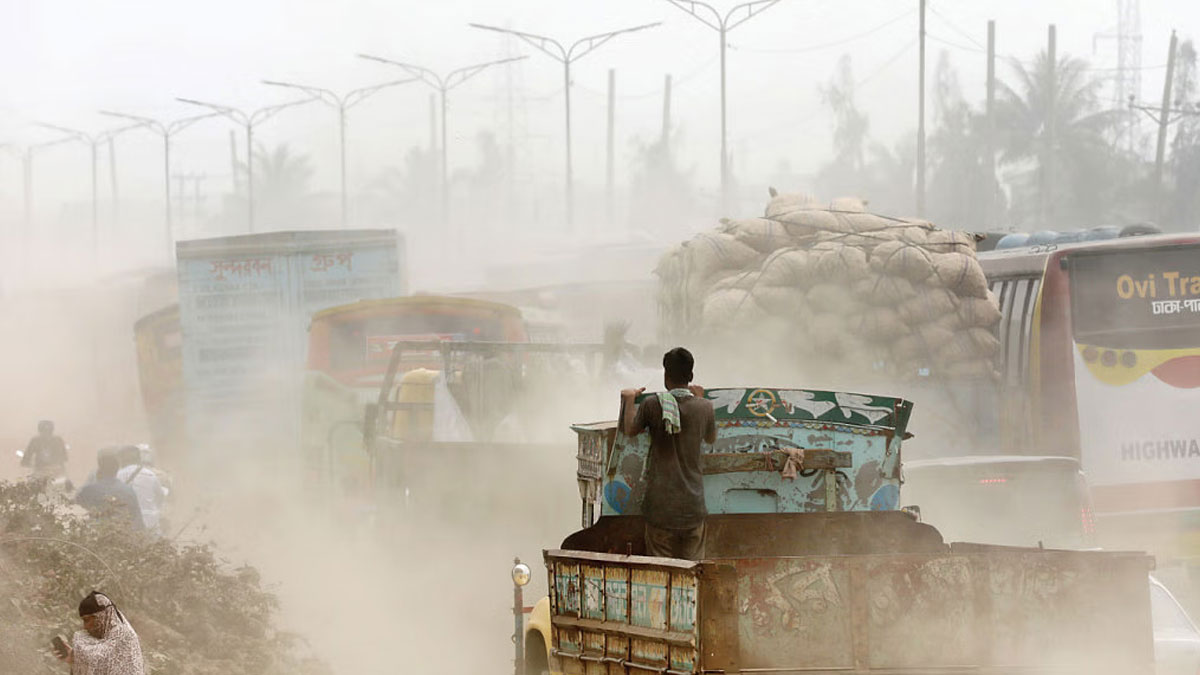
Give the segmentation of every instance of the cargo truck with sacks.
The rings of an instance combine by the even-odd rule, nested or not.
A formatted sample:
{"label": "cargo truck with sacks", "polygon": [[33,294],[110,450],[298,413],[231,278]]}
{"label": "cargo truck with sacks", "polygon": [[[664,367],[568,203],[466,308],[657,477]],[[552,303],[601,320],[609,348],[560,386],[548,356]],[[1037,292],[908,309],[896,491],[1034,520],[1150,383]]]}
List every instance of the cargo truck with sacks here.
{"label": "cargo truck with sacks", "polygon": [[[796,389],[748,388],[708,390],[716,413],[718,438],[702,448],[707,538],[703,556],[695,561],[644,556],[641,506],[649,442],[645,435],[624,438],[614,422],[578,426],[580,494],[599,505],[598,518],[544,554],[550,594],[535,605],[517,638],[525,672],[577,675],[739,673],[1152,673],[1154,666],[1148,575],[1154,560],[1143,553],[1007,547],[944,541],[935,524],[920,522],[915,509],[902,507],[901,452],[913,407],[909,401],[888,396]],[[527,568],[519,564],[513,580],[527,579]]]}
{"label": "cargo truck with sacks", "polygon": [[[699,234],[665,253],[658,266],[660,325],[666,342],[706,343],[715,353],[737,351],[739,375],[757,367],[772,376],[787,367],[809,380],[834,372],[839,383],[858,373],[863,384],[904,382],[928,376],[945,382],[995,378],[994,358],[1000,345],[993,331],[1001,313],[975,256],[975,237],[971,233],[940,229],[924,220],[894,218],[866,212],[861,201],[841,198],[824,207],[805,195],[777,194],[774,190],[762,218],[723,219],[717,228]],[[766,365],[743,357],[764,354]]]}

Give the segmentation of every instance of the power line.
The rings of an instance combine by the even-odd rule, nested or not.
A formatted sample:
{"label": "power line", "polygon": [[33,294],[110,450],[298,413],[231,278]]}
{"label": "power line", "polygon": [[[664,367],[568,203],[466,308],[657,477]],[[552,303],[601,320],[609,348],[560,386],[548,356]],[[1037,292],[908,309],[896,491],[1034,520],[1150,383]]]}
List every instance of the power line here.
{"label": "power line", "polygon": [[908,10],[892,18],[865,31],[833,41],[797,48],[763,48],[741,47],[734,44],[730,45],[731,49],[752,53],[769,53],[796,54],[812,52],[843,45],[872,35],[912,15],[915,10]]}
{"label": "power line", "polygon": [[928,8],[932,13],[943,21],[953,30],[974,44],[982,50],[986,52],[986,47],[966,31],[957,26],[954,22],[940,12],[930,3]]}

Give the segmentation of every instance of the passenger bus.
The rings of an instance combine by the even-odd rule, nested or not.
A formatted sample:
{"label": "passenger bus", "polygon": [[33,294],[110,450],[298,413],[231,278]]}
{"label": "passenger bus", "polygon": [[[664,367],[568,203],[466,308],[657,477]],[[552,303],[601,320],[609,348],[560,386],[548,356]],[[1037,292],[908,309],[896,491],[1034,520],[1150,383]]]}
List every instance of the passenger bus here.
{"label": "passenger bus", "polygon": [[140,318],[134,325],[134,331],[140,391],[154,446],[168,455],[177,449],[183,433],[182,383],[183,379],[182,352],[182,339],[178,304],[173,304]]}
{"label": "passenger bus", "polygon": [[[369,300],[325,309],[316,313],[310,322],[306,371],[304,381],[302,420],[303,450],[311,465],[345,490],[353,491],[367,480],[370,464],[363,449],[361,428],[366,404],[376,400],[394,347],[403,342],[453,341],[524,342],[529,339],[521,312],[512,306],[469,298],[419,295],[385,299]],[[440,370],[444,367],[437,352],[404,352],[401,368],[406,371],[422,368]]]}
{"label": "passenger bus", "polygon": [[1097,520],[1097,537],[1102,545],[1143,548],[1154,552],[1161,561],[1200,562],[1200,235],[1154,235],[1122,238],[1099,242],[1020,248],[979,254],[979,259],[1001,309],[999,369],[1002,377],[997,406],[1003,453],[1033,455],[1064,455],[1078,458],[1088,479]]}

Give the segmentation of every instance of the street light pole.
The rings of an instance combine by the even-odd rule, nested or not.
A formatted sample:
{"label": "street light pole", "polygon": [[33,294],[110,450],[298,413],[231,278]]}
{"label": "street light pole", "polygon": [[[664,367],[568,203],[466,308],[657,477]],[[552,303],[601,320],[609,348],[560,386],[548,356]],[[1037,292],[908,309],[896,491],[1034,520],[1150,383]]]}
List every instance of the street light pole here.
{"label": "street light pole", "polygon": [[144,126],[140,123],[92,134],[75,129],[38,122],[38,126],[66,134],[68,138],[62,140],[77,140],[90,146],[91,164],[91,178],[92,244],[94,261],[98,261],[99,247],[98,202],[98,146],[114,138],[123,132]]}
{"label": "street light pole", "polygon": [[164,194],[165,221],[164,228],[166,251],[168,261],[173,260],[173,220],[171,204],[170,172],[171,152],[171,137],[197,122],[204,119],[218,116],[216,112],[208,113],[180,119],[165,123],[155,119],[137,115],[101,110],[101,114],[136,122],[162,136],[163,140]]}
{"label": "street light pole", "polygon": [[383,89],[414,81],[415,77],[352,90],[341,96],[328,89],[279,81],[263,80],[263,84],[300,90],[336,109],[338,114],[339,132],[340,164],[341,213],[340,226],[346,229],[348,221],[347,211],[346,134],[347,111],[370,96]]}
{"label": "street light pole", "polygon": [[[695,0],[666,0],[694,17],[702,23],[718,32],[720,41],[720,98],[721,144],[720,176],[721,186],[721,209],[723,214],[728,211],[729,205],[728,183],[729,179],[727,142],[726,67],[727,36],[730,31],[779,2],[781,0],[755,0],[735,6],[723,15],[717,9],[706,3]],[[707,10],[708,14],[701,13],[700,9]]]}
{"label": "street light pole", "polygon": [[366,54],[358,54],[360,58],[399,67],[439,91],[440,95],[441,125],[441,158],[440,162],[441,186],[441,207],[442,225],[447,227],[449,220],[448,139],[447,126],[447,104],[448,92],[489,67],[501,64],[522,60],[525,56],[508,58],[476,64],[451,71],[444,76],[439,75],[430,69],[417,65]]}
{"label": "street light pole", "polygon": [[244,127],[247,141],[247,216],[248,232],[253,233],[255,228],[254,190],[253,175],[253,131],[254,127],[266,121],[284,109],[314,101],[316,97],[309,98],[266,107],[255,110],[248,114],[241,110],[224,105],[177,97],[178,101],[207,108],[239,125]]}
{"label": "street light pole", "polygon": [[493,26],[471,23],[472,27],[515,36],[563,64],[564,73],[566,171],[566,219],[568,227],[573,226],[574,205],[572,149],[571,139],[570,70],[572,63],[587,55],[606,42],[618,35],[640,31],[658,26],[660,21],[582,38],[566,47],[558,41],[548,37]]}

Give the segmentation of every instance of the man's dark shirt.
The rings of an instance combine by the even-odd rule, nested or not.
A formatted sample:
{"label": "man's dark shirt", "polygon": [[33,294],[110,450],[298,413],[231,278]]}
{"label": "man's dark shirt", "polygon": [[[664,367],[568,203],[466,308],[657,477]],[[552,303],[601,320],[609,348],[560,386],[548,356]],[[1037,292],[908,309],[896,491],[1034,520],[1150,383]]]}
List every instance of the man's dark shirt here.
{"label": "man's dark shirt", "polygon": [[135,530],[144,529],[144,523],[136,494],[130,486],[115,477],[99,479],[82,487],[76,497],[76,502],[93,514],[99,516],[115,516],[127,518]]}
{"label": "man's dark shirt", "polygon": [[700,462],[701,446],[706,434],[715,433],[715,418],[711,401],[691,396],[678,400],[681,432],[673,436],[666,432],[662,417],[662,407],[657,395],[650,395],[640,403],[634,419],[634,427],[637,431],[650,430],[650,449],[646,473],[647,483],[642,505],[642,513],[647,523],[656,527],[681,530],[699,527],[707,513]]}
{"label": "man's dark shirt", "polygon": [[60,436],[51,436],[47,437],[39,435],[33,437],[28,444],[21,462],[21,466],[26,467],[32,466],[39,469],[47,467],[65,464],[67,460],[66,445]]}

